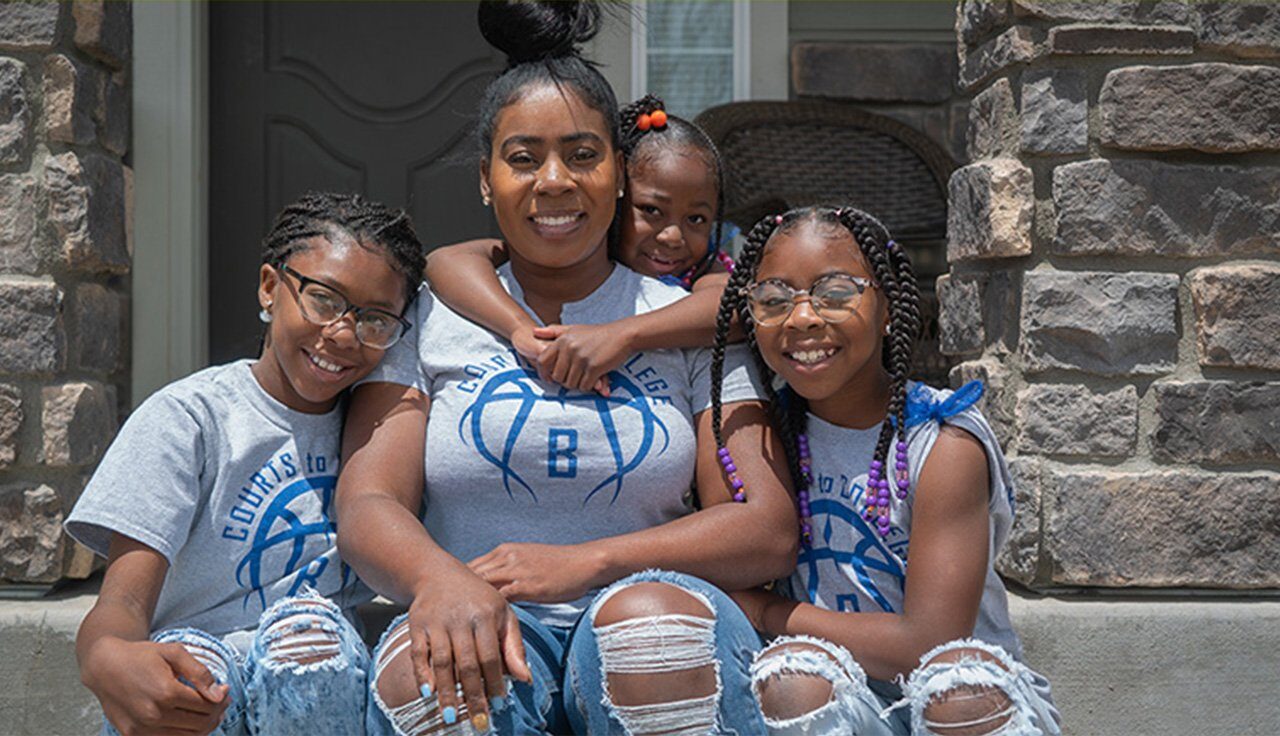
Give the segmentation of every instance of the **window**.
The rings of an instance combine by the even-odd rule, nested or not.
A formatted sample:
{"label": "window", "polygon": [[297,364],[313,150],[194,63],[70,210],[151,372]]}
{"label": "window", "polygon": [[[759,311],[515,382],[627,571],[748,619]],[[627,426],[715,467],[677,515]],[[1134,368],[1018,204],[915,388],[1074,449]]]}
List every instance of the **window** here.
{"label": "window", "polygon": [[707,108],[749,96],[749,4],[744,0],[641,0],[635,4],[635,21],[632,25],[632,90],[654,93],[665,101],[668,111],[689,119]]}

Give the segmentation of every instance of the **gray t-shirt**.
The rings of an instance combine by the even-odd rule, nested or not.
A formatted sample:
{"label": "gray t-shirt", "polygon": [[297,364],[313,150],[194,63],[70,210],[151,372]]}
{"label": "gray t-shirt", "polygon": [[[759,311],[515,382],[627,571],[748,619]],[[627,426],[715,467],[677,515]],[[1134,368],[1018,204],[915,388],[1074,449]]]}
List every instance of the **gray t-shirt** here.
{"label": "gray t-shirt", "polygon": [[298,413],[269,396],[253,376],[249,360],[204,369],[159,390],[134,411],[107,452],[65,524],[68,534],[105,557],[112,532],[128,536],[160,552],[170,562],[151,627],[155,630],[184,626],[196,627],[218,636],[254,628],[264,608],[308,585],[346,609],[370,598],[370,592],[338,558],[332,502],[338,472],[343,406],[321,415]]}
{"label": "gray t-shirt", "polygon": [[[423,289],[417,303],[414,333],[391,349],[367,382],[381,381],[416,387],[432,398],[426,438],[424,524],[436,542],[459,559],[468,562],[506,541],[568,545],[650,528],[691,513],[686,500],[694,475],[696,448],[694,416],[710,406],[710,349],[676,349],[639,352],[610,374],[610,398],[542,382],[505,340],[464,318]],[[616,265],[607,280],[585,299],[562,306],[563,324],[600,324],[660,308],[685,296],[685,292]],[[759,395],[739,348],[733,348],[726,370],[724,402],[755,400]],[[573,624],[589,598],[567,603],[527,607],[545,623],[562,626]],[[519,284],[504,265],[498,277],[515,300],[527,309]]]}
{"label": "gray t-shirt", "polygon": [[[801,551],[796,570],[789,582],[793,597],[830,610],[856,612],[902,612],[913,507],[919,475],[938,437],[941,424],[934,418],[912,426],[908,418],[908,471],[911,483],[906,501],[891,500],[889,535],[883,537],[861,517],[868,469],[881,428],[853,429],[836,426],[810,414],[807,426],[814,484],[810,491],[812,546]],[[1000,646],[1021,660],[1021,645],[1008,617],[1006,591],[992,564],[1008,537],[1014,513],[1010,473],[993,431],[977,408],[969,407],[942,420],[970,432],[982,443],[989,462],[990,487],[989,506],[990,531],[987,570],[974,637]],[[909,391],[908,410],[921,412],[941,405],[953,392],[912,383]]]}

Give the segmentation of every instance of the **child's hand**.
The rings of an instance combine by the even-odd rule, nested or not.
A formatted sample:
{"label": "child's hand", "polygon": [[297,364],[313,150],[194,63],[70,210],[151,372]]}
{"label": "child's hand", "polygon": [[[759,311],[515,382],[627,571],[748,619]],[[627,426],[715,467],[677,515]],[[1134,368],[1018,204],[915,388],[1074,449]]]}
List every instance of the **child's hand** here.
{"label": "child's hand", "polygon": [[552,380],[539,361],[540,356],[545,352],[552,343],[550,339],[536,337],[535,332],[541,329],[534,324],[523,325],[515,330],[510,337],[510,341],[513,347],[519,355],[529,360],[538,371],[540,379],[547,381]]}
{"label": "child's hand", "polygon": [[[228,686],[217,684],[211,673],[180,644],[126,641],[115,637],[104,637],[93,648],[82,675],[84,683],[100,700],[106,718],[124,735],[195,731],[206,735],[217,728],[229,703]],[[184,678],[191,686],[178,679]]]}
{"label": "child's hand", "polygon": [[627,335],[611,324],[597,325],[552,325],[535,329],[532,334],[540,339],[553,341],[538,359],[540,374],[545,371],[555,383],[584,392],[595,390],[606,398],[609,394],[607,373],[619,367],[632,352]]}

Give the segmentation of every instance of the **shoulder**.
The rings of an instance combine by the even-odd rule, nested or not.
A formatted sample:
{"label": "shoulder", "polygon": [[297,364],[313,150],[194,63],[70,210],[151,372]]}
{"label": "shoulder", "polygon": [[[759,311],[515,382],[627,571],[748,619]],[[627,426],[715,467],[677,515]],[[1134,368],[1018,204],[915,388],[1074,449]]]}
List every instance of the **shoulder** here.
{"label": "shoulder", "polygon": [[173,382],[158,390],[141,403],[134,412],[135,416],[149,416],[180,413],[185,414],[202,426],[218,415],[231,411],[232,407],[243,402],[248,398],[245,391],[246,381],[252,381],[251,362],[246,359],[230,363],[209,367]]}
{"label": "shoulder", "polygon": [[683,288],[662,282],[656,279],[638,274],[619,263],[616,267],[625,271],[624,278],[622,282],[635,296],[636,314],[658,310],[682,299],[689,294]]}
{"label": "shoulder", "polygon": [[922,433],[936,436],[945,427],[958,428],[976,437],[984,445],[989,438],[994,441],[994,435],[977,405],[984,394],[984,385],[979,381],[973,381],[956,390],[937,388],[921,383],[911,383],[908,389],[906,407],[906,424],[909,433]]}

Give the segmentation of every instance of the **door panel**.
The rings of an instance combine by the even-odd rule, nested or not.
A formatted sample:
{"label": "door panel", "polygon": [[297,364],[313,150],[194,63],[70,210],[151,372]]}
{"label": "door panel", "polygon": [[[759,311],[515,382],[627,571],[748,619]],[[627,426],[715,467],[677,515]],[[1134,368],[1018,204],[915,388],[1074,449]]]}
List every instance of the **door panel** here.
{"label": "door panel", "polygon": [[504,67],[504,59],[483,40],[476,25],[476,2],[384,3],[233,3],[210,4],[210,261],[209,265],[210,359],[214,364],[256,353],[261,329],[255,296],[261,241],[278,209],[308,190],[354,191],[409,211],[423,241],[430,246],[498,232],[478,194],[477,159],[470,136],[480,95],[488,81]]}

